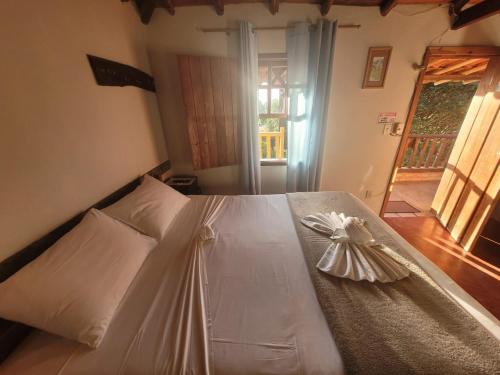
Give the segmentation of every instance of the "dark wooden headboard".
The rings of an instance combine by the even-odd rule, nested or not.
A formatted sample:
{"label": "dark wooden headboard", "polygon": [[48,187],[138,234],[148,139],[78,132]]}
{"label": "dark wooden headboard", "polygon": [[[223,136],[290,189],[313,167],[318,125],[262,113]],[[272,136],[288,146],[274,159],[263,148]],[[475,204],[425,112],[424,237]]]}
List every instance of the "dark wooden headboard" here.
{"label": "dark wooden headboard", "polygon": [[[0,281],[1,283],[27,264],[36,258],[51,246],[59,239],[77,225],[88,210],[85,210],[66,222],[56,228],[41,238],[11,256],[0,263]],[[0,364],[30,332],[32,328],[28,326],[18,323],[0,319]],[[138,177],[132,181],[98,202],[89,208],[93,208],[102,209],[116,202],[135,189],[140,184],[142,177]],[[170,161],[166,161],[153,169],[146,174],[156,177],[164,173],[170,169]]]}

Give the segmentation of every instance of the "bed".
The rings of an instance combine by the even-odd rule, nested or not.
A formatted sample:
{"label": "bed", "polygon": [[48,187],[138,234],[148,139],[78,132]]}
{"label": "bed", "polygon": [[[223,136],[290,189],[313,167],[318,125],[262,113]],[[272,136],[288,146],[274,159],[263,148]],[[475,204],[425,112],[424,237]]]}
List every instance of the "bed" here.
{"label": "bed", "polygon": [[[476,360],[486,362],[480,369],[500,371],[497,355],[500,323],[442,272],[408,244],[351,194],[337,192],[252,196],[193,196],[171,225],[166,236],[146,260],[122,301],[101,346],[94,350],[72,341],[37,330],[33,331],[0,366],[0,374],[7,374],[110,374],[123,373],[146,374],[295,374],[398,373],[404,368],[406,373],[443,373],[444,368],[416,364],[383,347],[373,348],[358,355],[349,352],[350,338],[342,337],[353,331],[339,329],[353,325],[348,315],[342,316],[341,325],[333,317],[345,311],[331,304],[322,287],[310,264],[313,247],[321,248],[322,240],[303,230],[297,220],[301,209],[340,209],[365,218],[370,228],[397,249],[400,255],[426,273],[442,296],[458,307],[474,325],[474,336],[484,338],[484,343],[469,348],[467,342],[465,350],[485,350],[484,354],[474,353]],[[455,348],[446,348],[438,356],[445,358]],[[454,336],[454,327],[445,327],[446,334]],[[384,366],[392,363],[394,368],[383,372]],[[365,366],[372,366],[371,362],[380,364],[367,371]],[[420,355],[429,351],[425,348],[419,348]],[[371,283],[364,281],[365,288],[371,288]],[[351,288],[347,281],[341,288]],[[463,373],[472,373],[466,367]]]}

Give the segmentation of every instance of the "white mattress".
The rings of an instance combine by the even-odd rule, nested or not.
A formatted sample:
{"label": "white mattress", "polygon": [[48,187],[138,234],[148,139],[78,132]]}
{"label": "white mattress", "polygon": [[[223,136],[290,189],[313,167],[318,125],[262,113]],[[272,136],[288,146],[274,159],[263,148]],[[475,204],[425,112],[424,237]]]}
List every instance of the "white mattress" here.
{"label": "white mattress", "polygon": [[[217,237],[204,244],[202,261],[206,272],[204,280],[208,344],[209,356],[209,372],[216,374],[339,374],[343,372],[342,362],[316,298],[284,195],[255,197],[247,196],[226,197],[221,213],[213,225]],[[183,298],[183,285],[191,262],[189,242],[195,234],[208,197],[194,197],[179,215],[163,241],[150,255],[126,295],[100,347],[95,350],[74,342],[39,331],[33,332],[0,368],[0,373],[16,374],[101,374],[132,373],[136,374],[177,373],[179,353],[184,350],[193,354],[182,367],[186,373],[202,373],[204,368],[203,359],[196,355],[203,350],[192,350],[204,345],[198,334],[178,338],[187,331],[200,329],[195,321],[180,328],[179,317],[198,313],[191,311],[180,311],[179,300]]]}

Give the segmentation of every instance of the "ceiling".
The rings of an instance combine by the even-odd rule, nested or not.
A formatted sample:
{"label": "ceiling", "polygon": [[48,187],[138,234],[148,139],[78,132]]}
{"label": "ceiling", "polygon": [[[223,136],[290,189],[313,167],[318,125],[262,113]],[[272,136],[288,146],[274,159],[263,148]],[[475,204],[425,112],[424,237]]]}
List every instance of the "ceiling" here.
{"label": "ceiling", "polygon": [[163,8],[172,15],[175,15],[175,9],[179,7],[206,5],[212,7],[218,15],[224,15],[224,6],[228,4],[257,3],[263,3],[267,4],[272,15],[278,13],[280,3],[314,4],[318,5],[318,10],[320,14],[324,16],[328,14],[332,5],[363,6],[375,6],[379,7],[381,15],[385,16],[390,13],[392,9],[398,5],[419,4],[441,4],[447,6],[449,10],[451,27],[453,29],[458,29],[500,12],[500,0],[121,0],[122,2],[133,1],[137,7],[141,20],[144,24],[148,24],[156,8]]}
{"label": "ceiling", "polygon": [[490,58],[484,58],[480,57],[476,58],[448,58],[436,57],[430,59],[424,77],[423,83],[427,83],[431,82],[437,85],[451,81],[462,82],[465,84],[480,81],[486,70]]}

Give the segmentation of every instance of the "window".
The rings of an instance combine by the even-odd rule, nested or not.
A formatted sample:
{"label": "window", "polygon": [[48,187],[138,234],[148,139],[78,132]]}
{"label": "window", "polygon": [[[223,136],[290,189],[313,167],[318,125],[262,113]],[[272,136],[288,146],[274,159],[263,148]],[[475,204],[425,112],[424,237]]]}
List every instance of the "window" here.
{"label": "window", "polygon": [[288,109],[287,70],[287,61],[286,54],[259,54],[258,91],[258,103],[259,119],[258,118],[260,154],[262,160],[281,160],[286,159],[287,155],[286,148],[286,126]]}

